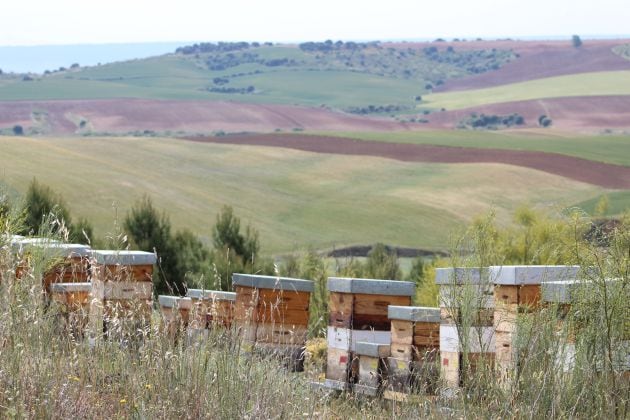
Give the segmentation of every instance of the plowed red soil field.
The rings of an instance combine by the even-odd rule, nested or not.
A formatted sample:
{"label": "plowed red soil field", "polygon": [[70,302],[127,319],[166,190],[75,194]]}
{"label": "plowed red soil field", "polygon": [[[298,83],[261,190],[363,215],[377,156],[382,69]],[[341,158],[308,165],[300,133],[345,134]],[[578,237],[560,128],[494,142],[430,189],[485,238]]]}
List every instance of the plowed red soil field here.
{"label": "plowed red soil field", "polygon": [[269,132],[278,129],[289,131],[297,128],[308,130],[373,131],[406,130],[414,126],[419,129],[421,124],[405,124],[390,120],[355,116],[323,109],[294,106],[254,104],[227,102],[125,99],[108,100],[22,101],[8,102],[0,102],[0,129],[19,124],[27,127],[31,125],[31,112],[36,111],[45,111],[48,129],[51,134],[70,134],[76,132],[78,120],[83,119],[87,121],[91,130],[97,132],[125,133],[140,130],[167,131],[206,132],[222,130],[228,132]]}
{"label": "plowed red soil field", "polygon": [[625,130],[630,130],[630,96],[596,96],[555,98],[513,102],[487,105],[454,111],[438,112],[428,116],[430,126],[434,128],[455,128],[460,121],[469,117],[472,112],[479,114],[483,113],[491,115],[495,114],[502,115],[517,113],[525,118],[525,127],[538,127],[538,118],[542,115],[546,115],[552,119],[554,127],[569,131],[584,132],[600,131],[604,129]]}
{"label": "plowed red soil field", "polygon": [[290,134],[268,134],[266,135],[242,135],[219,137],[205,137],[189,138],[189,140],[214,143],[288,148],[311,152],[363,156],[374,156],[412,162],[455,163],[499,163],[527,167],[579,181],[608,188],[630,189],[630,168],[621,166],[591,161],[559,154],[539,152],[502,150],[498,149],[482,149],[376,142],[334,137]]}

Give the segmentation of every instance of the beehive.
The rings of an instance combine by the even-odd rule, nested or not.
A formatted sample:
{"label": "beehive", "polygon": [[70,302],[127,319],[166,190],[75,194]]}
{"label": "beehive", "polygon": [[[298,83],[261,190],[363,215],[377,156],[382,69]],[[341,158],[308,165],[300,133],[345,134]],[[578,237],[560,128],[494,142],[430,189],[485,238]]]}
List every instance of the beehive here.
{"label": "beehive", "polygon": [[440,347],[440,308],[432,308],[405,306],[389,306],[388,315],[391,321],[391,355],[387,361],[387,391],[398,392],[408,392],[411,386],[423,388],[425,392],[433,392],[439,376],[438,364]]}
{"label": "beehive", "polygon": [[[601,289],[597,292],[593,289],[597,287],[590,281],[585,280],[569,279],[571,280],[542,282],[541,287],[542,304],[555,310],[558,336],[561,341],[557,357],[558,365],[565,371],[571,371],[575,365],[576,345],[576,340],[580,335],[580,331],[575,329],[575,325],[567,325],[566,319],[572,307],[580,296],[591,295],[602,291]],[[619,372],[624,372],[626,376],[630,376],[630,331],[626,328],[622,330],[627,334],[621,337],[621,341],[613,344],[614,349],[612,358],[614,369]],[[617,280],[610,279],[606,281],[606,292],[609,296],[613,294],[623,293],[622,283]]]}
{"label": "beehive", "polygon": [[[307,280],[278,277],[242,274],[234,273],[233,282],[236,292],[236,298],[234,310],[234,322],[246,346],[250,347],[266,354],[273,353],[287,356],[287,364],[300,371],[303,353],[308,331],[309,310],[311,293],[314,289],[314,282]],[[292,359],[299,356],[299,360]]]}
{"label": "beehive", "polygon": [[188,289],[187,296],[192,299],[191,322],[191,327],[197,329],[203,329],[215,326],[221,326],[228,329],[231,328],[236,300],[236,293],[198,289]]}
{"label": "beehive", "polygon": [[24,277],[28,271],[36,268],[42,270],[44,269],[43,265],[47,263],[50,258],[41,251],[54,244],[58,244],[60,242],[49,238],[33,237],[26,238],[18,235],[14,235],[9,238],[9,242],[11,250],[12,261],[9,262],[10,266],[15,266],[15,278],[20,279]]}
{"label": "beehive", "polygon": [[121,333],[123,337],[138,336],[140,331],[147,331],[150,324],[153,296],[153,285],[152,281],[153,265],[157,262],[156,254],[139,251],[92,251],[92,262],[91,271],[92,293],[90,312],[90,328],[94,338],[98,337],[105,333],[110,337],[115,333]]}
{"label": "beehive", "polygon": [[439,293],[440,315],[440,359],[442,376],[448,386],[455,389],[465,383],[466,372],[472,372],[480,368],[491,367],[494,361],[495,344],[493,330],[494,300],[493,285],[489,282],[487,272],[478,268],[436,268],[436,282],[440,287]]}
{"label": "beehive", "polygon": [[86,282],[82,283],[55,283],[51,284],[50,291],[51,301],[59,307],[59,313],[63,329],[70,332],[77,337],[82,337],[87,327],[90,303],[91,283]]}
{"label": "beehive", "polygon": [[357,382],[354,386],[354,391],[358,393],[374,396],[378,395],[383,381],[384,372],[386,371],[385,362],[390,355],[390,346],[386,344],[382,344],[367,342],[357,342],[355,346],[355,353],[358,360],[358,378]]}
{"label": "beehive", "polygon": [[181,332],[185,330],[189,323],[189,317],[192,307],[192,303],[191,298],[187,297],[169,296],[162,295],[158,296],[158,300],[162,317],[162,331],[168,336],[172,338],[178,338]]}
{"label": "beehive", "polygon": [[356,343],[363,342],[391,345],[391,325],[388,315],[388,305],[408,306],[415,291],[415,285],[409,282],[386,280],[329,277],[328,281],[329,301],[329,324],[327,333],[328,345],[326,383],[330,386],[340,389],[344,389],[356,382],[358,373],[356,350]]}
{"label": "beehive", "polygon": [[526,316],[539,308],[541,301],[541,283],[547,281],[554,281],[575,279],[580,269],[580,266],[494,266],[489,268],[489,274],[495,286],[494,291],[495,308],[494,317],[494,323],[496,347],[496,358],[495,369],[501,380],[509,379],[518,367],[518,350],[515,346],[517,335],[517,318]]}

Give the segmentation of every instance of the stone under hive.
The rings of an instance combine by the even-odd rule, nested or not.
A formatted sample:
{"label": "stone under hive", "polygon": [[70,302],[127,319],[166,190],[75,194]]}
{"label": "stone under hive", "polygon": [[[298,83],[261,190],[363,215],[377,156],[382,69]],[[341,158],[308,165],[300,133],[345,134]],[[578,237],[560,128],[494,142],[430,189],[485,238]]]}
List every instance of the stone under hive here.
{"label": "stone under hive", "polygon": [[137,335],[139,330],[147,330],[150,325],[153,297],[153,285],[152,281],[153,267],[157,260],[156,254],[140,251],[92,251],[91,281],[92,285],[92,296],[90,310],[90,324],[91,332],[96,338],[104,334],[111,337],[114,332],[120,332],[124,336]]}
{"label": "stone under hive", "polygon": [[436,308],[405,306],[389,306],[388,315],[391,321],[391,355],[386,360],[385,380],[386,384],[385,395],[386,399],[391,393],[400,392],[407,393],[412,388],[421,388],[424,392],[433,393],[436,388],[439,377],[440,333],[440,309]]}
{"label": "stone under hive", "polygon": [[356,347],[358,342],[391,345],[391,324],[387,314],[389,305],[406,306],[411,305],[411,298],[415,292],[415,285],[410,282],[387,280],[347,278],[330,277],[328,281],[329,301],[329,324],[327,334],[328,348],[325,387],[344,390],[352,386],[358,380],[358,365],[359,361],[356,355]]}
{"label": "stone under hive", "polygon": [[495,369],[501,380],[509,379],[518,369],[518,350],[515,346],[518,333],[517,328],[517,318],[528,316],[539,308],[541,304],[541,283],[548,281],[558,281],[575,279],[580,271],[580,266],[494,266],[489,268],[490,279],[494,284],[494,297],[495,303],[494,322],[496,349],[496,358]]}
{"label": "stone under hive", "polygon": [[456,268],[436,268],[436,283],[440,286],[439,295],[440,315],[441,315],[439,336],[440,344],[441,374],[448,387],[455,388],[462,386],[468,374],[484,368],[491,368],[494,362],[495,347],[493,326],[494,304],[493,285],[489,280],[486,272],[477,268],[460,267]]}
{"label": "stone under hive", "polygon": [[272,354],[286,357],[287,362],[292,369],[300,370],[302,365],[304,349],[308,333],[310,298],[314,288],[314,283],[309,280],[279,277],[241,274],[235,273],[232,280],[236,291],[236,298],[234,312],[234,323],[245,345],[265,354]]}

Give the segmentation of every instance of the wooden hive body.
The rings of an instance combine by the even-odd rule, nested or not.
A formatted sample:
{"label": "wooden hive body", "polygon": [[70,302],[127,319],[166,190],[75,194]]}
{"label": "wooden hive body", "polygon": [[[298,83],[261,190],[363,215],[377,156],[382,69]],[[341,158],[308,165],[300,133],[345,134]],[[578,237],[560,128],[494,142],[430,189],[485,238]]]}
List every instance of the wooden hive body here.
{"label": "wooden hive body", "polygon": [[83,337],[89,321],[89,311],[91,291],[91,283],[86,282],[82,283],[55,283],[51,284],[50,296],[52,304],[60,306],[59,314],[63,325],[63,329],[70,332],[76,337]]}
{"label": "wooden hive body", "polygon": [[[357,354],[357,343],[363,342],[367,345],[391,345],[391,324],[388,317],[388,306],[393,305],[409,305],[415,290],[414,283],[397,281],[368,279],[340,278],[328,278],[329,304],[328,350],[326,380],[331,381],[339,381],[346,385],[360,381],[360,358]],[[371,393],[374,382],[358,384],[358,389],[362,389],[367,393]],[[366,355],[363,362],[364,370],[375,366],[374,360],[366,360],[371,357]],[[375,364],[382,367],[384,360]],[[376,375],[372,371],[370,375]]]}
{"label": "wooden hive body", "polygon": [[506,381],[513,376],[519,367],[518,350],[515,346],[518,332],[517,327],[519,318],[532,316],[542,305],[541,284],[547,281],[569,280],[575,278],[580,270],[580,266],[496,266],[490,268],[490,276],[495,285],[494,290],[495,307],[494,318],[495,339],[496,345],[495,370],[501,380]]}
{"label": "wooden hive body", "polygon": [[436,308],[430,308],[407,306],[390,306],[388,313],[391,323],[391,355],[386,362],[387,372],[387,390],[397,393],[408,393],[412,387],[422,388],[424,392],[433,392],[436,386],[439,375],[437,367],[437,362],[439,357],[440,335],[440,310]]}
{"label": "wooden hive body", "polygon": [[467,267],[463,268],[440,268],[436,270],[436,282],[439,286],[440,321],[439,344],[441,375],[448,387],[455,388],[465,385],[466,380],[466,373],[481,365],[492,366],[494,359],[495,346],[493,325],[495,300],[493,284],[489,280],[487,270]]}
{"label": "wooden hive body", "polygon": [[304,347],[308,333],[308,325],[311,293],[315,289],[312,281],[307,280],[277,277],[239,274],[234,273],[233,282],[236,292],[236,298],[234,308],[234,323],[246,345],[251,349],[264,354],[271,354],[282,357],[288,367],[295,370],[302,370]]}
{"label": "wooden hive body", "polygon": [[140,251],[92,251],[91,277],[92,291],[90,313],[90,327],[93,338],[97,338],[105,334],[110,337],[125,338],[139,335],[141,331],[148,331],[150,325],[153,302],[153,285],[152,280],[153,266],[156,262],[156,254]]}
{"label": "wooden hive body", "polygon": [[227,329],[231,328],[234,315],[234,310],[236,299],[236,293],[219,291],[196,289],[188,289],[187,296],[192,300],[191,317],[191,327],[197,329],[214,328],[212,327],[220,326]]}

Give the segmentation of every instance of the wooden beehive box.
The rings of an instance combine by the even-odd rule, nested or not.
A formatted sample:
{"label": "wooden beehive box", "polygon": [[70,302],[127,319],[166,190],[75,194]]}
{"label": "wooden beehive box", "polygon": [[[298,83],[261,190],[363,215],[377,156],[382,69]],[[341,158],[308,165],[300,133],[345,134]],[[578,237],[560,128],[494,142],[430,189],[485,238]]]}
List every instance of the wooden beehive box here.
{"label": "wooden beehive box", "polygon": [[66,331],[70,331],[78,337],[83,336],[88,323],[88,319],[91,293],[91,283],[85,282],[83,283],[52,283],[50,291],[51,301],[55,304],[59,306],[63,327]]}
{"label": "wooden beehive box", "polygon": [[[329,324],[327,333],[328,347],[326,380],[328,384],[336,381],[346,384],[353,384],[358,378],[356,348],[356,342],[364,342],[391,345],[391,324],[388,317],[388,305],[410,306],[411,298],[415,292],[415,285],[410,282],[387,280],[330,277],[328,281],[329,301]],[[338,384],[334,387],[342,388],[347,386]]]}
{"label": "wooden beehive box", "polygon": [[355,392],[367,395],[374,396],[378,395],[381,391],[381,387],[386,369],[385,364],[387,359],[390,355],[390,346],[387,344],[382,344],[367,342],[357,342],[355,348],[355,354],[358,359],[358,379],[354,387]]}
{"label": "wooden beehive box", "polygon": [[47,246],[44,251],[49,257],[54,259],[52,267],[44,273],[43,282],[44,290],[49,294],[51,284],[56,283],[83,283],[89,281],[89,259],[91,250],[89,246],[78,244],[70,244],[54,243]]}
{"label": "wooden beehive box", "polygon": [[440,367],[442,376],[448,387],[456,388],[464,384],[466,378],[465,372],[473,371],[479,366],[492,367],[494,360],[495,345],[493,330],[494,301],[493,286],[489,279],[487,270],[471,267],[459,267],[455,268],[436,268],[436,282],[439,286],[440,324]]}
{"label": "wooden beehive box", "polygon": [[51,259],[42,251],[53,244],[57,244],[60,242],[49,238],[33,237],[26,238],[16,235],[11,237],[9,241],[15,269],[15,278],[19,280],[25,276],[30,271],[35,269],[44,270],[46,265]]}
{"label": "wooden beehive box", "polygon": [[388,315],[391,321],[391,355],[387,362],[388,372],[387,390],[397,392],[407,392],[412,385],[418,388],[422,387],[426,391],[431,391],[435,388],[439,375],[438,364],[440,345],[440,308],[434,308],[403,306],[389,306]]}
{"label": "wooden beehive box", "polygon": [[[592,281],[571,279],[569,280],[542,282],[541,287],[541,297],[543,305],[555,310],[557,335],[561,341],[560,350],[557,354],[558,365],[565,371],[569,371],[574,368],[576,352],[576,341],[580,336],[580,330],[566,321],[573,305],[580,297],[603,292],[600,288],[598,292],[593,290],[594,286]],[[623,372],[626,376],[630,376],[630,330],[626,328],[621,331],[627,333],[619,338],[622,341],[614,343],[613,362],[616,371]],[[622,284],[619,280],[609,279],[605,282],[606,291],[609,296],[624,292]]]}
{"label": "wooden beehive box", "polygon": [[192,307],[192,301],[190,297],[169,296],[161,295],[157,297],[162,317],[162,331],[172,338],[178,337],[180,332],[188,327],[189,321],[189,317]]}
{"label": "wooden beehive box", "polygon": [[90,323],[92,332],[96,337],[105,332],[113,331],[113,326],[126,334],[132,334],[149,327],[151,318],[153,297],[153,285],[152,281],[153,265],[157,262],[156,254],[139,251],[92,251],[91,277],[92,287],[92,295],[90,311]]}
{"label": "wooden beehive box", "polygon": [[505,380],[512,376],[518,367],[518,349],[514,347],[517,331],[517,320],[519,316],[526,316],[539,308],[541,303],[541,283],[548,281],[557,281],[575,279],[580,271],[580,266],[494,266],[489,268],[489,274],[495,286],[494,291],[495,306],[494,321],[496,348],[496,360],[495,367],[500,379]]}
{"label": "wooden beehive box", "polygon": [[274,351],[301,355],[307,338],[310,301],[310,296],[314,289],[314,282],[307,280],[278,277],[241,274],[235,273],[232,280],[236,291],[236,298],[234,310],[234,322],[245,342],[254,347],[254,345],[265,352]]}
{"label": "wooden beehive box", "polygon": [[236,300],[236,293],[232,292],[228,292],[199,289],[188,289],[187,296],[191,298],[192,302],[191,321],[193,328],[200,329],[217,326],[221,326],[228,329],[231,328],[234,312],[234,308]]}

